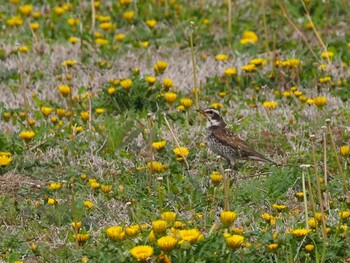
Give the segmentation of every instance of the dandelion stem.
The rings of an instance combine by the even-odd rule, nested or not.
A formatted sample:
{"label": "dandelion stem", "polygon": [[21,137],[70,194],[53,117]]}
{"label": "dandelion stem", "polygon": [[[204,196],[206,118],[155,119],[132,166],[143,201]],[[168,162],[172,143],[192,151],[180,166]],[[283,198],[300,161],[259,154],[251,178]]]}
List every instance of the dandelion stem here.
{"label": "dandelion stem", "polygon": [[91,95],[91,88],[90,86],[88,93],[88,114],[89,112],[88,127],[89,131],[93,130],[92,129],[92,123],[91,125],[92,119],[92,110]]}
{"label": "dandelion stem", "polygon": [[[301,0],[302,4],[303,4],[307,19],[308,19],[315,34],[319,42],[319,43],[322,47],[325,52],[327,49],[322,39],[313,22],[310,15],[307,7],[306,6],[304,1],[302,0]],[[331,62],[329,56],[327,56],[328,63],[330,64]]]}
{"label": "dandelion stem", "polygon": [[308,213],[307,196],[305,182],[305,169],[303,169],[302,172],[302,183],[303,193],[304,197],[303,195],[304,202],[305,216],[306,226],[307,230],[309,228],[308,223],[309,219],[308,218]]}
{"label": "dandelion stem", "polygon": [[322,227],[322,231],[324,242],[327,240],[326,226],[324,209],[322,197],[320,182],[317,166],[316,156],[316,152],[315,147],[314,140],[311,140],[312,148],[312,153],[314,165],[315,175],[317,189],[317,193],[319,201],[320,210],[321,210]]}
{"label": "dandelion stem", "polygon": [[186,163],[187,168],[189,171],[189,165],[186,157],[183,153],[180,146],[179,142],[174,133],[166,117],[165,113],[163,114],[164,118],[164,119],[169,130],[177,146],[178,147],[181,154],[185,163]]}
{"label": "dandelion stem", "polygon": [[158,180],[158,189],[157,187],[158,193],[159,209],[160,213],[164,212],[163,211],[163,200],[162,189],[162,185],[161,180]]}
{"label": "dandelion stem", "polygon": [[92,34],[94,34],[95,30],[95,26],[96,14],[95,5],[95,1],[93,0],[91,0],[91,4],[92,16],[92,22],[91,20],[92,25],[91,26]]}
{"label": "dandelion stem", "polygon": [[[25,115],[27,116],[28,119],[29,108],[29,104],[26,92],[25,84],[24,79],[24,75],[22,62],[20,52],[18,52],[18,61],[20,76],[20,85],[22,93],[23,103]],[[28,127],[28,120],[26,124]]]}
{"label": "dandelion stem", "polygon": [[348,190],[346,180],[343,171],[342,166],[340,162],[336,147],[332,132],[331,126],[330,126],[328,122],[328,128],[329,134],[333,149],[335,154],[338,167],[339,171],[340,175],[341,173],[341,178],[343,182],[343,185],[346,196],[348,195]]}
{"label": "dandelion stem", "polygon": [[288,16],[288,15],[283,5],[280,5],[280,7],[283,13],[283,15],[290,24],[301,37],[305,43],[307,47],[315,58],[318,60],[318,57],[312,49],[310,45],[309,46],[309,42],[304,35],[300,30],[292,21]]}
{"label": "dandelion stem", "polygon": [[150,163],[150,167],[149,171],[150,171],[149,185],[150,189],[152,187],[153,177],[153,162],[154,158],[153,153],[153,149],[152,145],[153,141],[152,134],[153,126],[151,117],[150,115],[148,120],[149,128],[149,147]]}
{"label": "dandelion stem", "polygon": [[327,146],[326,133],[324,129],[323,134],[323,148],[324,154],[323,158],[324,168],[323,166],[324,174],[324,179],[325,189],[326,189],[324,193],[324,203],[326,210],[328,207],[328,193],[327,189],[328,183],[327,166]]}
{"label": "dandelion stem", "polygon": [[193,34],[194,22],[191,21],[190,28],[190,42],[191,54],[192,64],[193,72],[194,84],[195,96],[195,100],[196,108],[199,109],[199,100],[198,95],[199,91],[197,89],[197,79],[196,68],[196,64],[194,52],[193,39]]}
{"label": "dandelion stem", "polygon": [[271,54],[269,52],[268,37],[267,23],[266,16],[266,1],[264,0],[261,1],[262,5],[263,19],[264,29],[265,39],[264,43],[265,41],[265,46],[266,52],[267,54]]}
{"label": "dandelion stem", "polygon": [[[73,222],[76,223],[77,221],[77,211],[75,201],[74,183],[74,179],[71,179],[70,186],[71,187],[72,201],[71,206],[72,204],[73,218]],[[74,225],[74,230],[75,236],[77,237],[78,234],[78,230]],[[77,247],[79,247],[79,243],[77,238],[76,239],[75,237],[75,243]]]}
{"label": "dandelion stem", "polygon": [[231,45],[232,39],[232,1],[230,0],[227,1],[228,9],[228,41],[229,45]]}

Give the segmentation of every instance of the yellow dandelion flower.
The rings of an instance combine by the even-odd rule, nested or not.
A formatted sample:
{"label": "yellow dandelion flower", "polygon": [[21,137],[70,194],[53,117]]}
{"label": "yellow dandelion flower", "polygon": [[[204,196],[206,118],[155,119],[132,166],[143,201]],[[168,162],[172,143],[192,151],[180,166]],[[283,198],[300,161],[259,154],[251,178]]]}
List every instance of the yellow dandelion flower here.
{"label": "yellow dandelion flower", "polygon": [[340,154],[343,156],[345,156],[349,155],[349,146],[345,145],[343,146],[341,146],[340,149]]}
{"label": "yellow dandelion flower", "polygon": [[121,42],[125,39],[125,34],[119,33],[121,34],[117,34],[115,37],[116,41]]}
{"label": "yellow dandelion flower", "polygon": [[9,122],[11,115],[11,113],[9,112],[5,112],[3,113],[3,117],[5,121],[5,122]]}
{"label": "yellow dandelion flower", "polygon": [[229,77],[230,77],[237,74],[237,69],[235,68],[227,68],[226,70],[225,68],[224,75],[225,75]]}
{"label": "yellow dandelion flower", "polygon": [[110,95],[112,95],[116,92],[116,88],[115,87],[111,87],[107,89],[107,93]]}
{"label": "yellow dandelion flower", "polygon": [[97,108],[95,112],[98,114],[103,114],[105,110],[102,108]]}
{"label": "yellow dandelion flower", "polygon": [[321,53],[321,57],[325,59],[327,58],[332,59],[334,57],[334,53],[330,51],[326,51]]}
{"label": "yellow dandelion flower", "polygon": [[175,103],[176,97],[177,99],[177,94],[173,92],[168,92],[164,94],[164,98],[167,103],[172,104],[174,101]]}
{"label": "yellow dandelion flower", "polygon": [[180,221],[175,221],[174,224],[173,228],[174,227],[176,229],[181,229],[186,227],[186,224]]}
{"label": "yellow dandelion flower", "polygon": [[173,149],[174,154],[178,157],[187,157],[189,153],[189,152],[188,148],[184,147],[177,147]]}
{"label": "yellow dandelion flower", "polygon": [[265,59],[261,58],[255,58],[251,60],[250,60],[249,64],[253,64],[257,66],[262,65],[266,65],[267,63],[267,61]]}
{"label": "yellow dandelion flower", "polygon": [[299,66],[301,62],[300,59],[290,59],[286,61],[289,63],[287,63],[289,67],[295,67]]}
{"label": "yellow dandelion flower", "polygon": [[319,108],[321,108],[327,104],[327,98],[323,96],[319,96],[321,97],[315,97],[313,100],[315,105]]}
{"label": "yellow dandelion flower", "polygon": [[249,65],[245,65],[241,67],[242,70],[246,72],[254,72],[258,70],[259,69],[255,66],[257,65],[251,64],[247,64]]}
{"label": "yellow dandelion flower", "polygon": [[113,187],[112,185],[101,185],[101,189],[103,193],[108,193],[112,191]]}
{"label": "yellow dandelion flower", "polygon": [[312,229],[316,229],[317,224],[317,220],[314,218],[310,218],[308,222],[309,227]]}
{"label": "yellow dandelion flower", "polygon": [[314,250],[315,246],[312,244],[306,244],[308,245],[304,245],[306,246],[304,247],[307,252],[310,252]]}
{"label": "yellow dandelion flower", "polygon": [[30,23],[29,25],[32,30],[34,31],[38,30],[40,26],[39,23]]}
{"label": "yellow dandelion flower", "polygon": [[30,126],[34,126],[36,124],[36,120],[32,119],[28,119],[27,121]]}
{"label": "yellow dandelion flower", "polygon": [[120,226],[113,226],[108,228],[107,227],[106,233],[107,237],[111,240],[115,241],[116,240],[123,240],[125,236],[125,232],[124,232],[122,227]]}
{"label": "yellow dandelion flower", "polygon": [[271,251],[273,251],[278,250],[276,249],[280,246],[276,243],[272,243],[272,244],[267,245],[267,249]]}
{"label": "yellow dandelion flower", "polygon": [[169,89],[173,87],[173,80],[169,78],[164,78],[162,82],[163,84],[164,89],[168,90]]}
{"label": "yellow dandelion flower", "polygon": [[71,67],[77,64],[77,61],[75,60],[66,60],[62,62],[61,65],[64,66]]}
{"label": "yellow dandelion flower", "polygon": [[193,104],[193,100],[189,98],[184,97],[180,99],[180,104],[182,105],[186,108],[188,108],[192,106]]}
{"label": "yellow dandelion flower", "polygon": [[13,26],[21,26],[23,23],[23,21],[21,17],[19,16],[15,16],[10,18],[6,21],[7,25],[8,25],[12,27]]}
{"label": "yellow dandelion flower", "polygon": [[153,85],[156,81],[156,77],[152,76],[146,76],[145,79],[147,83],[148,81],[148,84]]}
{"label": "yellow dandelion flower", "polygon": [[155,242],[156,238],[155,234],[153,230],[151,230],[149,236],[148,237],[148,241],[151,242]]}
{"label": "yellow dandelion flower", "polygon": [[39,19],[41,16],[41,15],[40,11],[36,11],[32,13],[32,17],[35,19]]}
{"label": "yellow dandelion flower", "polygon": [[154,220],[156,221],[152,221],[152,228],[155,233],[161,233],[166,231],[167,227],[167,222],[164,220]]}
{"label": "yellow dandelion flower", "polygon": [[81,40],[79,38],[72,36],[70,37],[69,37],[68,41],[73,44],[75,44],[79,42]]}
{"label": "yellow dandelion flower", "polygon": [[275,109],[277,106],[277,102],[275,101],[267,101],[263,102],[263,107],[267,109]]}
{"label": "yellow dandelion flower", "polygon": [[70,19],[66,19],[68,20],[66,21],[68,25],[70,25],[72,27],[77,25],[80,24],[81,21],[77,18],[68,18]]}
{"label": "yellow dandelion flower", "polygon": [[156,26],[157,22],[155,19],[150,19],[152,20],[146,20],[146,24],[151,28],[154,28]]}
{"label": "yellow dandelion flower", "polygon": [[179,105],[177,108],[177,110],[181,112],[181,111],[185,111],[185,107],[183,105]]}
{"label": "yellow dandelion flower", "polygon": [[258,37],[255,32],[251,31],[244,31],[243,34],[242,38],[240,39],[240,43],[243,45],[249,44],[253,44],[257,42],[258,41]]}
{"label": "yellow dandelion flower", "polygon": [[322,83],[330,83],[331,81],[331,77],[327,76],[325,77],[319,78],[319,82]]}
{"label": "yellow dandelion flower", "polygon": [[62,183],[60,182],[52,182],[48,187],[49,190],[57,190],[61,189],[62,185]]}
{"label": "yellow dandelion flower", "polygon": [[35,132],[31,131],[22,131],[19,135],[19,136],[21,139],[26,141],[27,142],[31,140],[35,135]]}
{"label": "yellow dandelion flower", "polygon": [[55,7],[54,9],[54,13],[55,12],[57,16],[61,16],[65,11],[64,8],[57,6],[59,7]]}
{"label": "yellow dandelion flower", "polygon": [[168,211],[167,212],[163,212],[161,215],[162,220],[164,220],[168,223],[171,223],[175,221],[177,216],[178,215],[174,212]]}
{"label": "yellow dandelion flower", "polygon": [[131,79],[125,79],[121,81],[120,84],[123,89],[128,90],[132,87],[133,83]]}
{"label": "yellow dandelion flower", "polygon": [[244,230],[245,229],[241,228],[240,228],[235,227],[231,228],[231,231],[236,234],[240,234],[239,235],[243,234]]}
{"label": "yellow dandelion flower", "polygon": [[59,85],[59,90],[60,94],[64,95],[62,96],[67,96],[69,95],[71,90],[69,86],[67,85]]}
{"label": "yellow dandelion flower", "polygon": [[222,108],[223,105],[220,103],[212,103],[211,106],[213,108],[218,109]]}
{"label": "yellow dandelion flower", "polygon": [[132,248],[130,252],[133,257],[138,261],[145,261],[150,257],[153,255],[153,248],[150,246],[146,245],[142,245],[140,246],[136,246],[133,248]]}
{"label": "yellow dandelion flower", "polygon": [[195,229],[191,229],[187,230],[181,230],[179,231],[180,237],[182,241],[187,241],[192,244],[198,241],[202,238],[202,235],[199,230]]}
{"label": "yellow dandelion flower", "polygon": [[303,237],[307,235],[312,231],[308,229],[296,229],[292,231],[292,234],[296,237]]}
{"label": "yellow dandelion flower", "polygon": [[244,237],[240,235],[233,235],[226,238],[226,243],[227,247],[232,248],[238,248],[242,246],[244,241]]}
{"label": "yellow dandelion flower", "polygon": [[134,225],[132,226],[126,227],[125,230],[126,235],[130,237],[135,237],[140,231],[140,226],[138,225]]}
{"label": "yellow dandelion flower", "polygon": [[74,233],[73,238],[78,241],[79,244],[81,245],[87,241],[90,237],[90,235],[88,234],[80,234],[80,233],[76,235]]}
{"label": "yellow dandelion flower", "polygon": [[343,211],[339,213],[340,218],[344,220],[349,218],[350,216],[350,211]]}
{"label": "yellow dandelion flower", "polygon": [[73,228],[73,229],[78,230],[81,228],[82,224],[82,222],[80,221],[76,222],[72,222],[71,224]]}
{"label": "yellow dandelion flower", "polygon": [[223,180],[223,176],[220,172],[214,171],[210,174],[210,178],[212,182],[214,185],[219,183]]}
{"label": "yellow dandelion flower", "polygon": [[20,46],[18,49],[19,52],[24,53],[28,53],[29,49],[29,47],[27,46]]}
{"label": "yellow dandelion flower", "polygon": [[309,99],[306,97],[308,96],[302,95],[298,97],[299,100],[304,103],[305,102]]}
{"label": "yellow dandelion flower", "polygon": [[9,152],[0,152],[0,166],[5,166],[9,165],[12,161],[12,154]]}
{"label": "yellow dandelion flower", "polygon": [[56,199],[52,198],[48,198],[47,203],[50,205],[56,205],[58,203]]}
{"label": "yellow dandelion flower", "polygon": [[114,25],[110,22],[103,22],[105,23],[101,23],[99,26],[99,28],[105,31],[113,29]]}
{"label": "yellow dandelion flower", "polygon": [[165,236],[158,239],[157,243],[160,249],[164,251],[169,251],[175,248],[175,247],[177,243],[177,239],[171,236]]}
{"label": "yellow dandelion flower", "polygon": [[166,141],[160,141],[158,142],[154,142],[152,143],[152,147],[157,150],[161,150],[165,147],[166,143]]}
{"label": "yellow dandelion flower", "polygon": [[237,217],[237,214],[235,212],[231,211],[222,211],[220,215],[221,221],[225,226],[229,226],[230,225],[234,222]]}
{"label": "yellow dandelion flower", "polygon": [[297,192],[295,195],[295,197],[299,199],[303,199],[304,197],[304,193],[302,192]]}
{"label": "yellow dandelion flower", "polygon": [[289,91],[284,91],[282,94],[284,97],[289,98],[291,97],[292,93]]}
{"label": "yellow dandelion flower", "polygon": [[66,3],[61,7],[66,11],[71,11],[72,9],[72,4],[70,3]]}
{"label": "yellow dandelion flower", "polygon": [[33,10],[33,6],[31,5],[21,5],[23,6],[19,6],[19,9],[20,13],[26,16],[29,16]]}
{"label": "yellow dandelion flower", "polygon": [[157,61],[154,66],[154,70],[155,72],[160,74],[164,73],[164,72],[167,68],[168,67],[168,63],[164,61]]}
{"label": "yellow dandelion flower", "polygon": [[286,206],[284,205],[277,204],[273,204],[273,208],[274,208],[279,211],[285,210],[286,208]]}
{"label": "yellow dandelion flower", "polygon": [[83,203],[86,209],[88,209],[88,210],[92,208],[94,205],[91,201],[87,200],[86,199]]}
{"label": "yellow dandelion flower", "polygon": [[150,162],[147,163],[148,168],[153,170],[155,172],[164,172],[166,168],[167,167],[160,162],[154,161],[152,163]]}
{"label": "yellow dandelion flower", "polygon": [[102,38],[97,38],[95,41],[96,44],[100,46],[104,46],[108,44],[110,42],[106,39]]}
{"label": "yellow dandelion flower", "polygon": [[119,0],[119,3],[124,6],[126,6],[130,5],[131,1],[132,0]]}
{"label": "yellow dandelion flower", "polygon": [[140,41],[139,44],[141,47],[147,48],[149,46],[149,42],[147,41]]}
{"label": "yellow dandelion flower", "polygon": [[228,56],[225,54],[222,53],[217,55],[216,54],[215,59],[217,61],[224,61],[228,60]]}
{"label": "yellow dandelion flower", "polygon": [[126,21],[130,21],[129,22],[133,20],[135,15],[134,11],[130,10],[131,11],[126,11],[123,13],[123,17]]}
{"label": "yellow dandelion flower", "polygon": [[80,113],[81,118],[83,121],[87,121],[89,118],[89,112],[85,111]]}

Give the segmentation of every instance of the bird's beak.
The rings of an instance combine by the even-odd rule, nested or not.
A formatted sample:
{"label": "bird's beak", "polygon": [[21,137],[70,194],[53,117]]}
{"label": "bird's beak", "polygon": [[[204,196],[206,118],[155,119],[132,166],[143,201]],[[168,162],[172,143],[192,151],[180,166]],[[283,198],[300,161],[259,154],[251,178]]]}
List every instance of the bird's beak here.
{"label": "bird's beak", "polygon": [[204,115],[206,115],[204,111],[200,109],[197,109],[196,111]]}

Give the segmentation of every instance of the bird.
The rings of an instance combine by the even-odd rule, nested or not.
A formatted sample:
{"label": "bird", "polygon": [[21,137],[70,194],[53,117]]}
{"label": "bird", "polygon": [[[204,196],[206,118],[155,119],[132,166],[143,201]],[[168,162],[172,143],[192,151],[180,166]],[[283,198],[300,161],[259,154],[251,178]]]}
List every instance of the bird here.
{"label": "bird", "polygon": [[229,131],[226,127],[227,126],[220,113],[217,109],[211,108],[203,109],[196,110],[206,117],[206,138],[207,144],[211,151],[222,157],[226,159],[232,167],[238,160],[248,160],[264,162],[268,162],[278,166],[279,165],[275,162],[256,151],[247,143],[243,140]]}

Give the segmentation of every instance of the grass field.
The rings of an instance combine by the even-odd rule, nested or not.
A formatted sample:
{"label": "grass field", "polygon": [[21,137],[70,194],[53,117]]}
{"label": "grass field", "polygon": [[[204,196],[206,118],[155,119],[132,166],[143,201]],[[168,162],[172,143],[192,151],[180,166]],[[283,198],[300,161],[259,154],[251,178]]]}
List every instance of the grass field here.
{"label": "grass field", "polygon": [[[8,0],[0,8],[0,196],[0,262],[295,262],[350,262],[350,197],[349,192],[350,100],[350,41],[349,28],[350,11],[348,1],[284,0],[237,1],[179,0],[58,1],[46,0],[34,1]],[[231,167],[207,148],[205,140],[205,120],[195,109],[218,108],[231,130],[261,153],[281,165],[244,161]]]}

